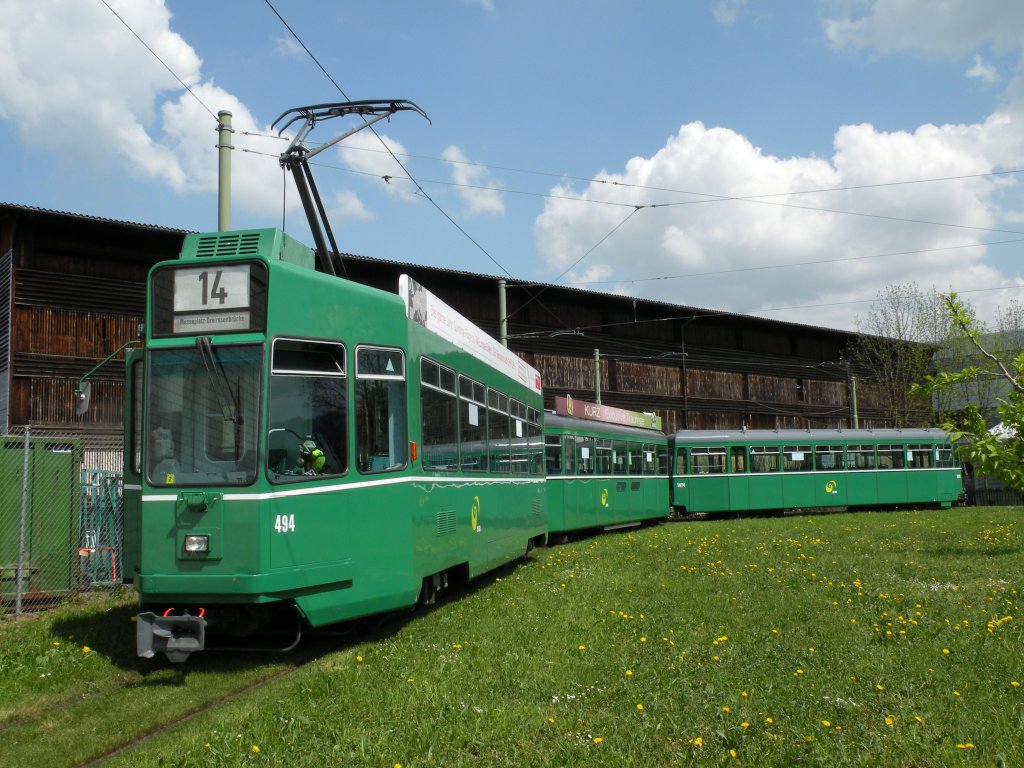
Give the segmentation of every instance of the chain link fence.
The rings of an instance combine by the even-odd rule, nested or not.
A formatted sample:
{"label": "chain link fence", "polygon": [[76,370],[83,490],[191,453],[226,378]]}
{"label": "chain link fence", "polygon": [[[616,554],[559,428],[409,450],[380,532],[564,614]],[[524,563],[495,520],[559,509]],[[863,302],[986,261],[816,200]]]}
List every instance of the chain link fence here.
{"label": "chain link fence", "polygon": [[87,590],[119,586],[124,581],[123,564],[122,440],[120,436],[70,434],[24,428],[0,437],[0,616],[7,618],[53,606],[61,600]]}

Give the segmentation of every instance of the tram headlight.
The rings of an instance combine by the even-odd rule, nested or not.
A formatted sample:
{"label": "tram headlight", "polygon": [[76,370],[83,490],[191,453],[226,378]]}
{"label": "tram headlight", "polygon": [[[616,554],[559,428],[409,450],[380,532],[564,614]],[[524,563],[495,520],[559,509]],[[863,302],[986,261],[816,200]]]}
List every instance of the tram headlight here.
{"label": "tram headlight", "polygon": [[184,551],[188,553],[208,553],[210,549],[209,544],[209,535],[186,535],[184,541]]}

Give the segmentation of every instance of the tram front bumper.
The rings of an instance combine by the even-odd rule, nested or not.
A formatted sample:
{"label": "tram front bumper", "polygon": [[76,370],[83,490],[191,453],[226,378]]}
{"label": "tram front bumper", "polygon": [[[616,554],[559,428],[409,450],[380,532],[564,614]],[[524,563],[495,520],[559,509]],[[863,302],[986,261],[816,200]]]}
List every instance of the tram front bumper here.
{"label": "tram front bumper", "polygon": [[205,646],[205,631],[207,623],[205,618],[188,614],[159,616],[151,612],[145,612],[137,615],[137,653],[139,657],[152,658],[158,653],[164,653],[169,661],[177,663],[184,662],[190,654],[203,650]]}

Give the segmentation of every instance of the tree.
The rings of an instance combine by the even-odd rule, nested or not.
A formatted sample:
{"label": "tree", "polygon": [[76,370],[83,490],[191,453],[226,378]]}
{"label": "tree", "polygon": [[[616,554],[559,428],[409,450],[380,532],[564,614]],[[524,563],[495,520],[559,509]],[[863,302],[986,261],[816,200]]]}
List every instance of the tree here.
{"label": "tree", "polygon": [[[940,372],[926,378],[924,383],[914,388],[917,393],[928,395],[972,384],[996,381],[1001,382],[1006,392],[994,409],[1001,425],[1000,430],[991,430],[983,412],[976,402],[967,402],[960,411],[945,413],[942,425],[958,444],[958,450],[962,459],[973,464],[977,474],[1001,479],[1013,492],[1024,493],[1024,353],[1018,345],[1015,351],[1008,346],[1018,342],[1011,335],[983,337],[981,327],[970,308],[954,293],[941,295],[949,317],[957,331],[975,348],[977,362],[966,366],[962,370]],[[1001,315],[998,324],[1018,322],[1024,317],[1017,302]],[[1003,329],[1020,335],[1020,325],[1013,329]]]}
{"label": "tree", "polygon": [[928,422],[931,412],[930,399],[924,392],[912,390],[913,385],[922,382],[931,371],[932,352],[947,341],[952,324],[938,293],[923,293],[915,283],[891,285],[879,292],[865,319],[858,318],[857,329],[860,336],[849,348],[850,367],[864,372],[883,391],[884,417],[894,427],[922,425]]}

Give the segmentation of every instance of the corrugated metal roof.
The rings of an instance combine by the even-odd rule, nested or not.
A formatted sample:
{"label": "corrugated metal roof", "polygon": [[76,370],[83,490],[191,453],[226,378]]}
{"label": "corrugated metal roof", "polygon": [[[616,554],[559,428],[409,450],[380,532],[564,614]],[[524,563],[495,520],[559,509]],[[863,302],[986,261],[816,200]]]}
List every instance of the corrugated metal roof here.
{"label": "corrugated metal roof", "polygon": [[29,213],[57,216],[79,220],[100,223],[113,224],[151,231],[157,231],[185,235],[193,231],[174,228],[95,216],[17,204],[0,202],[0,210],[4,209]]}
{"label": "corrugated metal roof", "polygon": [[374,257],[343,253],[342,258],[393,266],[397,268],[413,267],[456,276],[492,280],[505,280],[509,286],[534,287],[543,290],[560,290],[590,296],[596,299],[636,302],[650,307],[663,307],[687,314],[695,313],[709,317],[722,317],[744,322],[755,322],[781,327],[821,332],[846,336],[855,336],[862,335],[853,331],[765,318],[754,315],[747,315],[726,311],[680,304],[620,294],[607,293],[571,286],[478,273],[420,264],[415,264]]}
{"label": "corrugated metal roof", "polygon": [[[342,253],[342,258],[391,266],[399,270],[410,267],[466,278],[493,280],[505,280],[510,286],[535,287],[541,290],[565,291],[602,300],[633,301],[648,307],[663,307],[678,313],[727,318],[741,322],[764,324],[771,327],[808,331],[846,336],[857,336],[857,332],[802,323],[778,320],[714,309],[673,303],[619,294],[605,293],[577,287],[473,272],[429,265],[411,263],[347,253]],[[197,231],[173,228],[29,206],[0,202],[0,208],[23,212],[66,217],[84,221],[113,224],[140,229],[184,235]]]}

